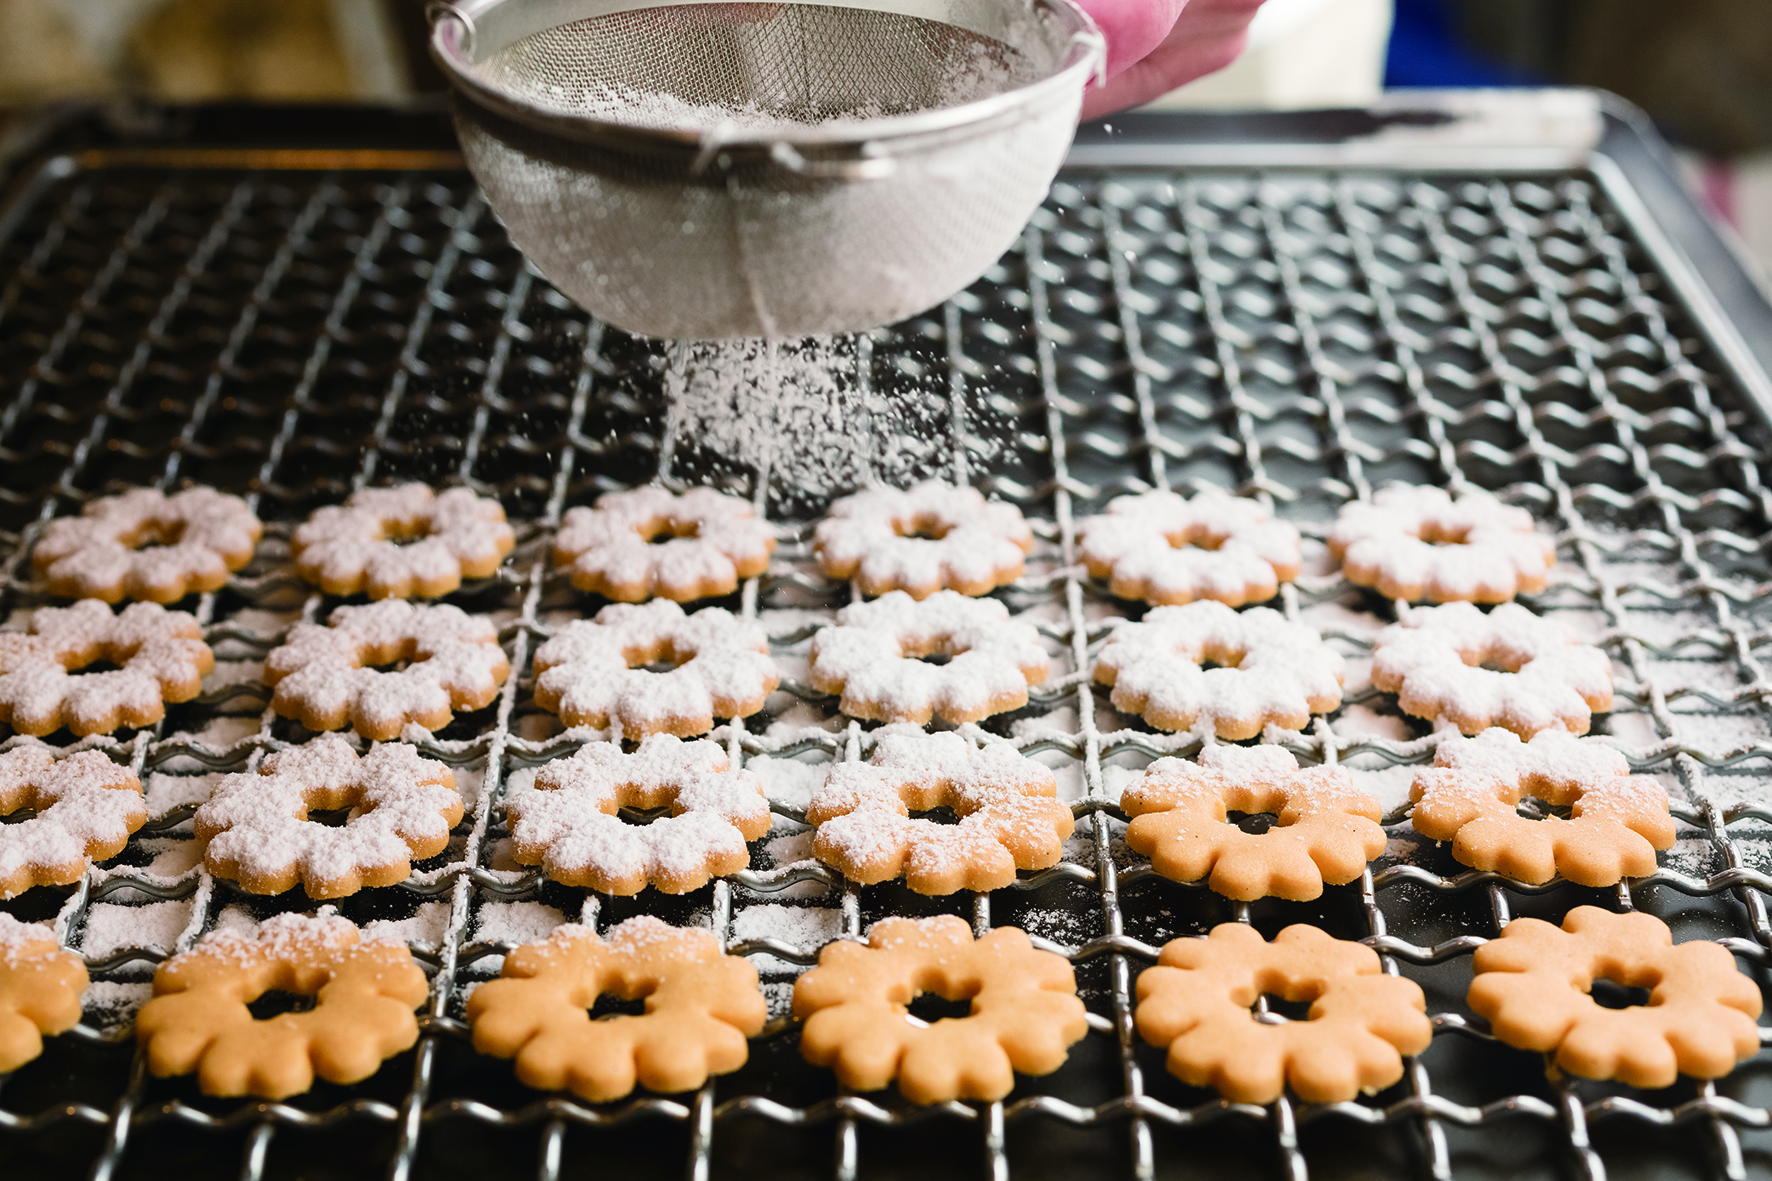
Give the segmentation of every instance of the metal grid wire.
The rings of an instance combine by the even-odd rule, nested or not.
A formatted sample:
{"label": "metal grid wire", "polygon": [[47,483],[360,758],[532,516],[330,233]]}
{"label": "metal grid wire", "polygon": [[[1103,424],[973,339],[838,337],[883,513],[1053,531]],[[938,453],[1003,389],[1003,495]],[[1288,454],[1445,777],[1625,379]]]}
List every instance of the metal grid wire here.
{"label": "metal grid wire", "polygon": [[[725,480],[781,521],[785,540],[770,570],[727,604],[765,623],[788,679],[763,714],[715,733],[766,781],[778,820],[747,871],[681,898],[602,899],[509,863],[500,795],[507,780],[579,745],[530,701],[529,653],[560,622],[596,608],[549,568],[550,536],[564,509],[613,488],[710,478],[691,440],[666,439],[662,349],[592,324],[524,265],[462,174],[185,171],[93,167],[42,186],[0,250],[0,508],[9,613],[35,606],[28,552],[43,523],[119,486],[202,482],[249,496],[269,528],[255,564],[193,605],[221,662],[205,693],[148,733],[82,740],[142,774],[155,817],[122,854],[67,890],[39,888],[6,905],[23,918],[50,918],[97,982],[87,1024],[0,1085],[0,1158],[10,1175],[569,1175],[967,1176],[1284,1175],[1747,1175],[1772,1168],[1767,1054],[1722,1080],[1651,1093],[1548,1076],[1540,1058],[1498,1046],[1463,1004],[1470,952],[1517,913],[1557,917],[1583,902],[1658,913],[1684,938],[1719,939],[1761,983],[1772,951],[1772,804],[1764,616],[1768,503],[1762,430],[1591,178],[1302,174],[1067,174],[1014,252],[968,293],[858,350],[869,397],[922,404],[929,445],[892,473],[964,479],[1021,505],[1043,539],[1025,577],[999,595],[1049,638],[1056,674],[1025,710],[984,725],[1054,767],[1079,819],[1063,863],[992,894],[924,900],[892,884],[861,888],[800,857],[804,790],[826,761],[866,757],[870,734],[794,677],[810,635],[851,593],[812,572],[803,492],[742,472]],[[1161,878],[1125,848],[1117,792],[1149,760],[1195,747],[1116,713],[1086,674],[1112,619],[1138,614],[1088,581],[1073,561],[1077,520],[1124,491],[1218,485],[1264,499],[1317,540],[1339,505],[1391,479],[1491,488],[1532,510],[1559,539],[1559,575],[1531,604],[1605,644],[1620,682],[1619,708],[1597,724],[1670,789],[1682,841],[1655,875],[1604,892],[1465,871],[1392,810],[1390,848],[1362,879],[1313,903],[1236,904]],[[209,1100],[187,1080],[153,1080],[130,1042],[126,1013],[158,962],[239,910],[256,917],[312,903],[246,896],[197,867],[188,819],[209,775],[246,768],[306,733],[268,712],[259,663],[289,625],[332,609],[290,572],[285,545],[293,523],[360,486],[410,478],[502,498],[520,533],[506,572],[451,597],[499,620],[514,673],[494,707],[460,717],[421,748],[455,767],[471,805],[451,847],[402,884],[340,901],[349,918],[400,922],[434,981],[420,1044],[366,1082],[272,1103]],[[944,913],[1021,926],[1075,963],[1092,1028],[1063,1069],[998,1103],[911,1108],[892,1093],[851,1095],[801,1061],[781,1008],[790,981],[830,938],[855,938],[884,913]],[[691,1094],[595,1106],[529,1092],[466,1044],[461,998],[496,969],[519,921],[613,922],[638,912],[703,924],[759,966],[777,1015],[743,1070]],[[1427,991],[1437,1036],[1393,1089],[1353,1103],[1246,1107],[1179,1084],[1133,1033],[1132,981],[1164,941],[1235,918],[1271,932],[1296,920],[1368,942]],[[1392,791],[1432,755],[1433,738],[1365,682],[1364,656],[1395,607],[1340,580],[1323,559],[1278,604],[1320,628],[1351,660],[1347,703],[1285,743],[1305,762],[1342,762]]]}

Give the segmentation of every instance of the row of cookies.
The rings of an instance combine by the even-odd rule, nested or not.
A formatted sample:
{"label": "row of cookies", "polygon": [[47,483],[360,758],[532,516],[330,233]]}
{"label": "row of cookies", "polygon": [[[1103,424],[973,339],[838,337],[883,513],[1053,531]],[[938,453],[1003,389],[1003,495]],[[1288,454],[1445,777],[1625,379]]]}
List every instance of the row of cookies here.
{"label": "row of cookies", "polygon": [[[812,854],[849,880],[866,885],[896,880],[927,896],[1000,889],[1059,862],[1075,822],[1049,767],[990,736],[892,726],[874,732],[870,759],[833,763],[801,812],[785,811],[812,827]],[[771,804],[759,779],[714,742],[654,734],[632,751],[600,741],[539,767],[531,782],[510,784],[501,799],[512,859],[564,884],[608,894],[685,893],[751,866],[750,844],[771,830]],[[379,743],[361,756],[339,735],[329,734],[270,754],[252,771],[223,776],[194,811],[202,868],[250,893],[272,895],[300,887],[312,898],[334,898],[407,880],[415,862],[443,853],[465,807],[450,769],[403,743]],[[1625,756],[1611,746],[1550,730],[1525,743],[1497,728],[1472,738],[1448,737],[1412,783],[1410,821],[1419,834],[1449,842],[1459,862],[1530,884],[1562,879],[1598,888],[1653,874],[1675,835],[1666,795],[1655,782],[1631,775]],[[1387,846],[1379,804],[1340,766],[1301,767],[1283,746],[1210,745],[1196,759],[1155,760],[1118,798],[1128,846],[1173,881],[1200,882],[1231,899],[1315,899],[1328,887],[1356,881]],[[47,748],[22,745],[0,755],[0,811],[33,810],[29,820],[0,829],[0,897],[79,880],[90,861],[115,856],[149,817],[139,780],[98,751],[56,759]],[[1570,809],[1572,818],[1523,816],[1516,807],[1527,796]],[[1245,831],[1231,813],[1275,815],[1265,831]],[[669,813],[639,824],[622,817],[623,809]],[[921,814],[948,809],[958,822],[946,825]]]}
{"label": "row of cookies", "polygon": [[[1530,514],[1474,489],[1455,498],[1435,487],[1392,486],[1345,507],[1326,538],[1347,579],[1392,599],[1497,603],[1543,587],[1555,553],[1551,540],[1535,531]],[[1189,499],[1168,490],[1121,497],[1078,525],[1079,559],[1119,597],[1166,606],[1208,599],[1235,606],[1272,599],[1279,583],[1296,578],[1302,561],[1299,532],[1257,501],[1208,490]],[[192,593],[217,590],[252,558],[263,527],[246,501],[202,486],[168,495],[150,488],[92,500],[77,517],[51,520],[31,550],[34,570],[49,593],[70,597],[174,603]],[[554,560],[577,587],[623,603],[659,597],[684,602],[732,593],[740,580],[762,574],[775,547],[775,533],[743,500],[701,487],[682,493],[648,487],[603,495],[594,506],[568,509],[554,538]],[[514,547],[515,536],[499,503],[459,487],[439,493],[415,483],[356,491],[344,504],[319,508],[291,535],[290,553],[299,575],[331,595],[433,599],[494,573]],[[920,601],[945,588],[976,597],[1019,578],[1034,533],[1013,504],[988,501],[974,489],[929,481],[909,489],[875,488],[838,500],[815,528],[813,549],[821,574],[854,584],[869,598],[901,589]]]}
{"label": "row of cookies", "polygon": [[[896,1087],[912,1103],[1003,1099],[1016,1075],[1053,1073],[1089,1027],[1070,962],[1010,926],[976,937],[961,918],[881,919],[864,942],[830,942],[792,989],[802,1055],[856,1091]],[[1170,1072],[1240,1103],[1269,1104],[1289,1091],[1308,1103],[1340,1103],[1393,1086],[1433,1036],[1421,987],[1385,970],[1374,949],[1299,923],[1268,942],[1250,925],[1230,922],[1201,937],[1172,939],[1136,981],[1136,1027],[1147,1042],[1166,1049]],[[506,954],[500,978],[475,987],[465,1007],[475,1049],[515,1061],[517,1079],[539,1090],[569,1090],[592,1103],[620,1100],[636,1088],[682,1093],[743,1065],[767,1015],[754,966],[723,951],[714,933],[640,916],[602,935],[572,924]],[[274,917],[250,932],[218,931],[161,964],[134,1030],[157,1076],[195,1074],[206,1094],[280,1099],[308,1090],[317,1077],[339,1084],[360,1082],[419,1037],[414,1012],[431,990],[404,944],[364,937],[350,921],[325,913]],[[1559,925],[1519,918],[1476,950],[1467,1001],[1504,1044],[1547,1054],[1570,1074],[1654,1089],[1679,1077],[1719,1078],[1759,1050],[1760,991],[1716,942],[1676,943],[1658,918],[1581,906]],[[49,928],[0,915],[0,1076],[39,1055],[43,1036],[66,1031],[79,1021],[87,974],[77,957],[59,949]],[[1596,978],[1653,989],[1647,1004],[1607,1009],[1591,995]],[[272,989],[316,999],[308,1010],[255,1018],[249,1006]],[[923,992],[970,1004],[967,1015],[923,1021],[910,1008]],[[601,996],[645,1001],[644,1013],[592,1017]],[[1310,1005],[1305,1020],[1289,1020],[1271,1011],[1263,997]]]}

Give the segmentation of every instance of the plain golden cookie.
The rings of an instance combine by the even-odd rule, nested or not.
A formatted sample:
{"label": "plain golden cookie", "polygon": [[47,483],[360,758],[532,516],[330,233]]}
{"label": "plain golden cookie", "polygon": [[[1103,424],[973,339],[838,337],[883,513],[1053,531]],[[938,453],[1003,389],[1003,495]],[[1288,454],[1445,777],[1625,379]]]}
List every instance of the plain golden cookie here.
{"label": "plain golden cookie", "polygon": [[[152,1073],[160,1077],[197,1073],[200,1087],[208,1095],[280,1099],[309,1090],[316,1076],[333,1083],[353,1084],[375,1073],[383,1061],[413,1046],[419,1034],[414,1012],[428,997],[427,981],[404,944],[362,941],[355,925],[341,917],[286,914],[269,919],[252,932],[220,931],[162,964],[154,975],[154,995],[136,1015],[136,1032]],[[273,990],[315,998],[312,1009],[257,1019],[248,1005]]]}
{"label": "plain golden cookie", "polygon": [[[1175,939],[1163,947],[1158,966],[1143,971],[1137,982],[1136,1024],[1145,1041],[1168,1049],[1168,1070],[1190,1085],[1214,1088],[1232,1101],[1264,1105],[1278,1099],[1288,1085],[1301,1100],[1313,1103],[1341,1102],[1391,1086],[1403,1076],[1402,1056],[1425,1051],[1433,1036],[1422,990],[1411,980],[1384,974],[1378,954],[1362,944],[1338,939],[1303,923],[1283,929],[1270,944],[1247,924],[1227,923],[1215,927],[1207,937]],[[1306,1020],[1256,1016],[1252,1007],[1263,994],[1310,1006]]]}
{"label": "plain golden cookie", "polygon": [[89,980],[80,957],[61,948],[49,926],[22,922],[0,911],[0,1077],[11,1072],[42,1054],[44,1036],[66,1032],[78,1023],[82,1014],[81,1000]]}
{"label": "plain golden cookie", "polygon": [[[747,1038],[761,1032],[768,1014],[755,969],[742,957],[725,955],[708,930],[674,928],[649,915],[626,920],[601,939],[591,928],[570,924],[556,928],[545,941],[524,945],[506,956],[501,978],[480,985],[466,1002],[475,1048],[483,1054],[514,1059],[517,1078],[539,1090],[570,1090],[587,1101],[604,1102],[625,1097],[637,1084],[664,1094],[698,1089],[710,1076],[735,1071],[749,1059]],[[629,1001],[645,997],[645,1013],[592,1020],[589,1010],[604,993]]]}
{"label": "plain golden cookie", "polygon": [[[1508,1045],[1553,1055],[1556,1066],[1572,1074],[1647,1088],[1668,1087],[1682,1074],[1698,1078],[1720,1078],[1760,1049],[1761,992],[1722,945],[1704,940],[1674,944],[1667,924],[1640,911],[1620,914],[1585,905],[1570,912],[1559,926],[1526,917],[1511,921],[1499,937],[1476,949],[1473,964],[1476,974],[1466,997],[1472,1010],[1489,1020],[1495,1036]],[[1616,1009],[1603,1006],[1591,994],[1596,981],[1649,990],[1647,1003]]]}
{"label": "plain golden cookie", "polygon": [[[832,1067],[843,1085],[862,1091],[878,1090],[896,1079],[899,1091],[911,1102],[925,1105],[957,1099],[998,1100],[1013,1090],[1015,1072],[1039,1076],[1055,1071],[1087,1030],[1086,1011],[1076,992],[1072,966],[1060,955],[1034,949],[1024,931],[1001,927],[974,941],[969,924],[955,916],[922,919],[892,918],[875,923],[866,945],[844,941],[824,947],[817,967],[801,976],[794,988],[794,1014],[805,1021],[800,1043],[804,1057],[815,1065]],[[922,992],[972,1002],[970,1015],[925,1023],[909,1012],[909,1003]]]}
{"label": "plain golden cookie", "polygon": [[[1303,901],[1320,897],[1326,884],[1343,884],[1359,877],[1369,861],[1384,851],[1386,840],[1378,802],[1356,788],[1349,772],[1339,767],[1300,768],[1288,750],[1272,745],[1249,747],[1218,745],[1204,748],[1197,764],[1174,758],[1158,759],[1122,794],[1121,808],[1132,820],[1125,837],[1129,848],[1152,858],[1153,867],[1167,878],[1191,882],[1204,878],[1216,893],[1245,901],[1271,896]],[[1228,821],[1229,811],[1276,814],[1273,826],[1262,832],[1249,832]]]}

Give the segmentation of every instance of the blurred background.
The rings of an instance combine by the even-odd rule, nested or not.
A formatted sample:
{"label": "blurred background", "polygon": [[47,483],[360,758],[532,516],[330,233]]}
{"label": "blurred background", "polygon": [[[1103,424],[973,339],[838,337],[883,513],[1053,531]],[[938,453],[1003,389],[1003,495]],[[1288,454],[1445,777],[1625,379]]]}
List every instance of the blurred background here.
{"label": "blurred background", "polygon": [[[1159,100],[1158,107],[1311,107],[1368,104],[1386,87],[1595,86],[1616,92],[1645,108],[1679,149],[1689,181],[1718,219],[1732,228],[1765,272],[1772,272],[1772,0],[1269,0],[1252,31],[1249,52],[1233,67]],[[139,96],[177,101],[232,99],[276,101],[396,100],[444,88],[424,51],[423,0],[0,0],[0,109],[26,109],[54,100],[90,96]]]}

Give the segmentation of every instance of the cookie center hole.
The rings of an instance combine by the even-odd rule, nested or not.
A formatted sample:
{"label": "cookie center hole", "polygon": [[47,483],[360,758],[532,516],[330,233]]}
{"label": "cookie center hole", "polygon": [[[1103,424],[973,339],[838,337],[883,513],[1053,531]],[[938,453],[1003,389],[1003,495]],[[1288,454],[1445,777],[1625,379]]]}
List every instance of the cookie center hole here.
{"label": "cookie center hole", "polygon": [[926,650],[911,646],[901,646],[903,657],[934,666],[943,666],[949,663],[959,654],[947,642],[939,641]]}
{"label": "cookie center hole", "polygon": [[1170,546],[1175,549],[1194,548],[1207,551],[1217,551],[1228,538],[1203,530],[1189,530],[1168,535],[1167,540]]}
{"label": "cookie center hole", "polygon": [[1257,1014],[1257,1019],[1276,1024],[1287,1021],[1300,1022],[1309,1020],[1309,1011],[1313,1000],[1302,1000],[1294,1001],[1286,1000],[1275,994],[1269,993],[1263,995],[1262,999],[1265,1003],[1266,1015],[1262,1016],[1259,1009],[1251,1010]]}
{"label": "cookie center hole", "polygon": [[177,545],[182,539],[186,526],[182,521],[163,522],[153,521],[145,524],[139,532],[129,539],[130,548],[137,551],[149,550]]}
{"label": "cookie center hole", "polygon": [[961,817],[949,806],[943,805],[927,810],[913,810],[911,814],[912,818],[930,821],[937,824],[950,825],[956,825],[960,823]]}
{"label": "cookie center hole", "polygon": [[688,662],[693,653],[679,653],[668,646],[662,646],[658,648],[635,651],[631,650],[628,657],[630,669],[654,673],[668,673]]}
{"label": "cookie center hole", "polygon": [[908,1006],[910,1015],[928,1024],[932,1024],[941,1019],[960,1019],[972,1015],[971,998],[949,999],[933,992],[923,992],[914,997]]}
{"label": "cookie center hole", "polygon": [[37,817],[37,810],[30,807],[22,807],[10,813],[0,814],[0,824],[10,825],[27,823]]}
{"label": "cookie center hole", "polygon": [[353,809],[349,807],[321,810],[310,810],[307,817],[308,821],[332,828],[342,828],[347,824],[351,816]]}
{"label": "cookie center hole", "polygon": [[1278,814],[1270,812],[1241,812],[1232,810],[1227,812],[1227,822],[1252,835],[1260,835],[1277,826],[1279,822]]}
{"label": "cookie center hole", "polygon": [[403,547],[418,543],[430,536],[430,530],[427,523],[421,520],[412,522],[386,521],[382,522],[383,539],[399,547]]}
{"label": "cookie center hole", "polygon": [[680,538],[695,538],[700,536],[699,523],[691,521],[661,521],[652,523],[638,531],[648,544],[661,544]]}
{"label": "cookie center hole", "polygon": [[1463,527],[1452,529],[1440,529],[1430,525],[1424,528],[1419,536],[1422,541],[1432,545],[1459,545],[1466,544],[1469,533],[1469,527]]}
{"label": "cookie center hole", "polygon": [[1595,978],[1589,995],[1603,1008],[1618,1010],[1647,1005],[1651,996],[1650,989],[1625,985],[1604,978]]}
{"label": "cookie center hole", "polygon": [[318,1002],[314,996],[271,989],[247,1005],[255,1020],[265,1020],[287,1013],[300,1013],[312,1010]]}
{"label": "cookie center hole", "polygon": [[926,540],[943,540],[951,530],[949,526],[939,521],[929,518],[920,517],[909,521],[895,521],[893,525],[895,532],[902,537]]}
{"label": "cookie center hole", "polygon": [[672,810],[669,805],[656,808],[642,808],[630,806],[623,806],[618,809],[619,818],[629,823],[643,826],[670,815]]}
{"label": "cookie center hole", "polygon": [[649,993],[629,999],[609,993],[600,994],[590,1010],[591,1020],[609,1020],[626,1016],[641,1016],[645,1014],[645,1001]]}
{"label": "cookie center hole", "polygon": [[1515,806],[1516,814],[1531,820],[1543,820],[1554,816],[1564,819],[1570,819],[1572,808],[1568,805],[1552,805],[1541,799],[1527,796],[1521,799]]}

